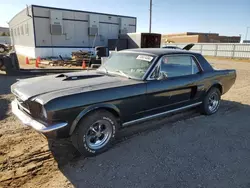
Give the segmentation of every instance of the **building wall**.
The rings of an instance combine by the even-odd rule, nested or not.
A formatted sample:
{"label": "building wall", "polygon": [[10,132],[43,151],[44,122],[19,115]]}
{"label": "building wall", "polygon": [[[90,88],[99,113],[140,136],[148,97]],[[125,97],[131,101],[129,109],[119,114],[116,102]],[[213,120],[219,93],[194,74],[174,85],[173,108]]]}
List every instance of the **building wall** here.
{"label": "building wall", "polygon": [[0,35],[3,33],[9,34],[9,28],[5,27],[0,27]]}
{"label": "building wall", "polygon": [[[42,7],[33,5],[35,29],[36,43],[36,47],[50,47],[54,48],[67,47],[92,47],[94,42],[94,46],[102,45],[107,46],[108,42],[108,39],[117,39],[119,34],[119,16],[109,15],[97,13],[92,13],[80,11],[67,10],[63,9],[58,9],[56,10],[62,12],[62,17],[63,35],[51,35],[50,28],[50,11],[55,9],[54,8]],[[99,35],[95,37],[88,35],[89,19],[89,14],[95,14],[99,15]],[[136,18],[126,17],[125,19],[129,25],[128,32],[136,32]]]}
{"label": "building wall", "polygon": [[36,46],[35,45],[34,40],[34,32],[33,27],[32,12],[31,7],[28,8],[28,9],[31,17],[28,16],[26,8],[17,14],[9,23],[11,40],[13,45],[32,47]]}
{"label": "building wall", "polygon": [[15,51],[16,53],[30,58],[34,58],[38,57],[36,54],[36,49],[33,45],[33,47],[29,46],[17,45],[15,45]]}
{"label": "building wall", "polygon": [[230,37],[226,36],[220,36],[220,42],[225,43],[240,43],[241,39],[241,37],[235,36]]}
{"label": "building wall", "polygon": [[[164,35],[162,37],[162,42],[171,41],[175,43],[188,43],[186,42],[193,43],[191,42],[200,43],[239,43],[241,39],[241,37],[237,36],[220,36],[219,34],[215,33],[201,33],[191,32],[187,32],[185,33],[180,33]],[[198,39],[197,37],[198,35]]]}
{"label": "building wall", "polygon": [[214,35],[216,34],[210,34],[212,35],[208,34],[200,34],[199,37],[199,41],[197,42],[202,43],[216,43],[220,42],[220,38],[218,34]]}
{"label": "building wall", "polygon": [[80,51],[78,50],[87,51],[91,51],[94,49],[90,48],[48,48],[50,47],[42,48],[36,47],[34,50],[35,57],[58,57],[59,55],[63,57],[70,57],[72,52],[75,51]]}
{"label": "building wall", "polygon": [[[27,10],[26,8],[13,17],[9,23],[10,29],[11,39],[17,53],[34,58],[39,56],[43,57],[50,56],[56,56],[60,55],[65,56],[70,56],[72,51],[78,50],[91,49],[96,46],[102,45],[107,46],[108,44],[108,39],[117,39],[119,34],[120,26],[119,18],[123,18],[125,24],[127,24],[128,30],[127,32],[136,32],[136,17],[121,16],[108,14],[90,12],[75,10],[60,9],[56,8],[32,5],[28,7],[30,17],[27,14]],[[50,26],[50,10],[61,11],[63,18],[62,16],[63,35],[51,35]],[[99,23],[99,35],[95,37],[88,35],[89,19],[89,15],[98,15]]]}
{"label": "building wall", "polygon": [[172,37],[181,36],[185,36],[189,34],[186,32],[182,33],[176,33],[164,35],[166,37]]}
{"label": "building wall", "polygon": [[199,35],[191,35],[189,36],[174,36],[166,37],[162,37],[162,43],[168,43],[166,42],[171,43],[198,43],[199,41]]}

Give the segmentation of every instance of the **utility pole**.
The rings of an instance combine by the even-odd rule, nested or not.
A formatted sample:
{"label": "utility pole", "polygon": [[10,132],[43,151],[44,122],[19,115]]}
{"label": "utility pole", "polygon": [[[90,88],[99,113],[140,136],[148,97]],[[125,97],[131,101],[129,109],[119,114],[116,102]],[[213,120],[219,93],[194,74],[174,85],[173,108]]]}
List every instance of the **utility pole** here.
{"label": "utility pole", "polygon": [[247,27],[246,30],[245,40],[247,40],[248,32],[248,30],[250,27]]}
{"label": "utility pole", "polygon": [[150,13],[149,26],[149,33],[151,33],[152,21],[152,0],[150,0]]}

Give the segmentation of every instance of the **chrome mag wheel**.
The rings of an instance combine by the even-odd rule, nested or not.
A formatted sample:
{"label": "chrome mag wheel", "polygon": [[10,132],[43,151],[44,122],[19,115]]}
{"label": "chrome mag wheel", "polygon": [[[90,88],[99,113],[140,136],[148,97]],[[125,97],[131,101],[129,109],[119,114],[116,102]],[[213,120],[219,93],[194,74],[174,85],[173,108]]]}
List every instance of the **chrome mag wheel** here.
{"label": "chrome mag wheel", "polygon": [[217,110],[219,106],[220,100],[220,99],[219,95],[215,92],[214,92],[209,96],[208,103],[209,106],[208,107],[211,113],[212,112],[213,112]]}
{"label": "chrome mag wheel", "polygon": [[105,120],[99,120],[97,121],[91,125],[86,134],[86,143],[89,148],[95,150],[99,149],[105,146],[109,141],[112,135],[112,127],[111,123]]}

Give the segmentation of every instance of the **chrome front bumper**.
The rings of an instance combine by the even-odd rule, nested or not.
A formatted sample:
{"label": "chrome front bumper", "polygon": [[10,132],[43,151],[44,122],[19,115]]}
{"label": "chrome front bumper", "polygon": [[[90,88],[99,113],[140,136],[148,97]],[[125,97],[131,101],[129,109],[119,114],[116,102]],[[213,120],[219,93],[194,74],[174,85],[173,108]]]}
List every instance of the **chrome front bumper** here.
{"label": "chrome front bumper", "polygon": [[60,129],[68,125],[69,124],[65,122],[59,123],[48,125],[45,126],[45,125],[37,121],[25,113],[21,111],[18,107],[18,103],[16,99],[11,103],[12,109],[12,113],[16,115],[18,119],[20,119],[23,124],[29,126],[33,128],[37,131],[43,133],[52,132],[52,131]]}

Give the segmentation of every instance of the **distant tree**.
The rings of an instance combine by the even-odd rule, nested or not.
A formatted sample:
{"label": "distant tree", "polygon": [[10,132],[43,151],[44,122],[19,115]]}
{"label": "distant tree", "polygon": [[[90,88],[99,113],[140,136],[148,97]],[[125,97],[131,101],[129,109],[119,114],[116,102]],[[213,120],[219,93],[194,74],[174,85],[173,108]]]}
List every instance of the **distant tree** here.
{"label": "distant tree", "polygon": [[8,35],[4,32],[0,35],[2,36],[6,36]]}

